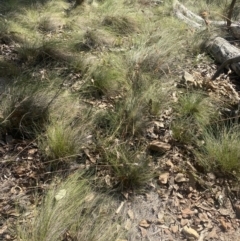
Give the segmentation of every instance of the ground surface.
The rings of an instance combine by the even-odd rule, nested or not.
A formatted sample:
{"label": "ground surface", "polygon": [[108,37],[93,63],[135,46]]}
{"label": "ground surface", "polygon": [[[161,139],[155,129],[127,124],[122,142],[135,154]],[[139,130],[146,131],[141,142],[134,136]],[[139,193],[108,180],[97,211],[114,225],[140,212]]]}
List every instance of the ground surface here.
{"label": "ground surface", "polygon": [[[203,240],[223,241],[240,239],[240,219],[239,186],[236,179],[219,173],[205,172],[194,160],[192,146],[179,143],[173,139],[169,124],[173,117],[173,109],[168,107],[158,116],[148,116],[148,124],[143,131],[145,133],[140,141],[146,145],[146,150],[152,158],[152,165],[156,173],[155,177],[150,180],[142,194],[134,194],[130,191],[122,192],[116,201],[116,219],[121,217],[125,232],[129,232],[128,241],[140,240],[144,241]],[[4,133],[0,139],[0,240],[20,240],[17,236],[17,227],[28,219],[33,218],[35,214],[35,207],[41,204],[51,182],[55,179],[69,174],[77,170],[85,170],[94,165],[99,156],[92,151],[83,150],[80,156],[69,165],[62,165],[54,171],[50,168],[36,141],[22,138],[15,138],[12,134]],[[187,59],[180,67],[173,68],[169,73],[178,77],[171,84],[181,91],[193,87],[199,90],[215,95],[219,95],[233,102],[238,102],[240,98],[238,85],[239,77],[230,78],[224,75],[214,82],[209,80],[217,67],[200,56],[199,64],[192,64],[192,58]],[[11,60],[18,64],[15,49],[18,45],[8,44],[1,40],[0,49],[0,59]],[[112,108],[111,98],[87,99],[87,103],[100,109],[108,107]],[[67,81],[63,84],[66,89],[70,86],[74,89],[77,85],[76,79],[81,78],[81,73],[70,73],[65,74]],[[3,94],[6,86],[7,78],[0,77],[0,94]],[[45,69],[37,69],[37,74],[46,80]],[[66,241],[75,241],[69,233],[61,240]],[[173,102],[176,98],[176,90],[168,96]],[[169,67],[163,66],[164,72]],[[94,51],[103,51],[96,48]],[[172,64],[177,67],[176,61]],[[115,50],[121,49],[117,46]],[[106,177],[105,182],[109,184]]]}

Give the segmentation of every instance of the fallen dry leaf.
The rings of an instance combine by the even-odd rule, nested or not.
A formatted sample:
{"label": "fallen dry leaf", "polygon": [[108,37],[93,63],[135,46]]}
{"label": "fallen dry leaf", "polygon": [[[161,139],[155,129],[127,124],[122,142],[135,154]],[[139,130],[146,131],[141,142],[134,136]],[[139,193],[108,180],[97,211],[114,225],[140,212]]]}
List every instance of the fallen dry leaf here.
{"label": "fallen dry leaf", "polygon": [[198,215],[199,219],[203,222],[208,222],[209,220],[209,219],[206,213],[199,213]]}
{"label": "fallen dry leaf", "polygon": [[28,152],[29,155],[33,155],[39,150],[36,148],[31,148],[33,149],[29,149]]}
{"label": "fallen dry leaf", "polygon": [[171,225],[171,230],[173,233],[177,233],[178,231],[178,226],[176,225],[172,226]]}
{"label": "fallen dry leaf", "polygon": [[3,225],[5,226],[1,227],[0,232],[0,234],[3,234],[7,229],[8,228],[7,225]]}
{"label": "fallen dry leaf", "polygon": [[185,70],[182,77],[183,81],[188,82],[194,82],[195,81],[193,75],[192,75],[186,71]]}
{"label": "fallen dry leaf", "polygon": [[146,228],[147,228],[151,225],[150,224],[147,220],[143,219],[145,220],[141,220],[139,224],[139,226]]}
{"label": "fallen dry leaf", "polygon": [[174,164],[170,161],[172,160],[167,160],[166,164],[170,169],[174,167]]}
{"label": "fallen dry leaf", "polygon": [[190,215],[188,216],[195,214],[195,211],[190,210],[192,209],[187,208],[183,210],[181,210],[181,211],[183,215],[188,215],[186,216]]}
{"label": "fallen dry leaf", "polygon": [[189,225],[189,219],[182,218],[181,221],[181,225],[182,227],[187,225],[188,223]]}
{"label": "fallen dry leaf", "polygon": [[91,163],[95,164],[96,163],[96,159],[91,156],[89,151],[90,150],[86,148],[83,150],[85,154],[89,159],[91,162]]}
{"label": "fallen dry leaf", "polygon": [[134,218],[134,214],[132,210],[128,210],[128,211],[127,213],[129,217],[132,221]]}
{"label": "fallen dry leaf", "polygon": [[208,239],[219,238],[218,234],[217,236],[217,230],[215,226],[211,231],[211,232],[208,233],[206,237],[207,239],[208,241]]}
{"label": "fallen dry leaf", "polygon": [[60,190],[55,196],[55,200],[58,201],[62,199],[62,197],[63,199],[66,194],[66,190],[64,189]]}
{"label": "fallen dry leaf", "polygon": [[104,179],[105,179],[105,183],[109,186],[111,187],[112,186],[111,179],[110,175],[106,175]]}
{"label": "fallen dry leaf", "polygon": [[190,228],[186,226],[184,226],[182,231],[183,231],[186,236],[189,237],[199,238],[199,235],[197,231],[192,228]]}
{"label": "fallen dry leaf", "polygon": [[127,219],[126,223],[125,224],[125,229],[129,231],[131,229],[132,223],[130,219]]}
{"label": "fallen dry leaf", "polygon": [[220,218],[220,221],[219,219],[221,229],[225,232],[227,232],[229,228],[230,228],[228,223],[225,222],[224,218]]}
{"label": "fallen dry leaf", "polygon": [[174,179],[176,183],[186,182],[187,180],[184,175],[185,174],[179,173],[178,173],[175,178],[176,179]]}
{"label": "fallen dry leaf", "polygon": [[147,235],[147,230],[145,228],[139,227],[141,232],[142,237],[145,238]]}
{"label": "fallen dry leaf", "polygon": [[164,216],[164,212],[159,212],[157,215],[158,219],[161,220],[162,220]]}

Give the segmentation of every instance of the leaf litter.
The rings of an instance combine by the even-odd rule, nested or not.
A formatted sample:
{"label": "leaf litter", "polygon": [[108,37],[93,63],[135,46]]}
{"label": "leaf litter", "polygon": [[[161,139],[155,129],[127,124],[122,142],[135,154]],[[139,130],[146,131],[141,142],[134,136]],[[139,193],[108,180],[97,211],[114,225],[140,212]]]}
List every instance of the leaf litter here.
{"label": "leaf litter", "polygon": [[[125,227],[130,233],[131,240],[199,240],[221,240],[222,233],[239,237],[240,214],[239,190],[226,180],[220,177],[215,177],[213,173],[200,174],[191,163],[191,156],[186,148],[175,146],[171,143],[171,134],[168,128],[168,124],[171,117],[171,110],[167,110],[163,117],[149,123],[146,138],[148,145],[147,149],[154,152],[156,159],[156,170],[158,177],[157,184],[149,185],[149,191],[142,195],[137,195],[131,200],[131,193],[124,193],[123,199],[116,211],[116,215],[126,215],[126,222]],[[33,217],[33,209],[39,204],[51,178],[50,173],[42,161],[38,148],[34,143],[20,140],[15,140],[9,135],[7,140],[0,143],[1,170],[0,175],[0,240],[17,240],[13,228],[19,220],[26,218]],[[210,81],[211,71],[206,63],[194,69],[187,69],[178,84],[181,87],[200,89],[206,91],[211,95],[221,96],[230,100],[235,103],[239,101],[239,96],[236,88],[226,76],[222,75],[215,81]],[[96,165],[98,157],[87,148],[82,151],[87,157],[85,168],[92,165]],[[94,100],[89,103],[103,109],[112,108],[112,104],[107,101],[99,101]],[[112,181],[110,176],[100,168],[101,175],[105,176],[106,182],[110,187]],[[54,197],[59,202],[66,194],[66,190],[62,190]],[[2,44],[2,49],[7,57],[12,50]],[[37,191],[39,198],[37,204],[34,196]],[[173,93],[172,97],[175,102],[177,97]],[[41,73],[44,77],[46,72],[41,72]],[[89,200],[93,197],[89,196]]]}

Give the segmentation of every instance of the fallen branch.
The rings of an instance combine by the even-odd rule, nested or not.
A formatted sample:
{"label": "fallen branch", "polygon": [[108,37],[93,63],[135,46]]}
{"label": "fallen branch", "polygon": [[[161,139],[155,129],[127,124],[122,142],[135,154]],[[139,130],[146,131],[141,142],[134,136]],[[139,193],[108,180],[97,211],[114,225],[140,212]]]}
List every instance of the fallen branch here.
{"label": "fallen branch", "polygon": [[[229,67],[234,71],[240,76],[240,49],[237,48],[224,39],[220,37],[216,37],[207,41],[205,45],[206,50],[217,62],[222,64],[213,76],[212,79],[216,79],[220,74],[224,68]],[[213,21],[208,18],[208,13],[204,12],[200,16],[194,13],[188,9],[183,5],[176,0],[175,0],[174,5],[174,13],[177,18],[184,22],[188,25],[196,29],[200,29],[207,28],[211,25],[229,28],[233,34],[233,36],[240,39],[240,25],[235,23],[233,25],[231,21],[232,12],[232,4],[230,7],[228,18],[223,16],[226,21]],[[234,7],[235,2],[234,0],[232,2]],[[230,21],[231,22],[231,26],[229,26]]]}
{"label": "fallen branch", "polygon": [[[226,20],[222,21],[216,21],[209,19],[207,19],[207,20],[200,16],[194,13],[188,9],[177,0],[176,0],[173,5],[173,8],[175,16],[179,19],[184,22],[189,26],[198,29],[202,29],[206,28],[206,23],[207,21],[207,25],[211,25],[219,27],[227,27],[227,23],[229,23],[230,19],[227,18],[229,17],[221,16]],[[239,40],[240,38],[240,27],[237,23],[233,24],[231,22],[231,28],[232,32],[238,32],[239,34]]]}
{"label": "fallen branch", "polygon": [[222,63],[222,64],[213,76],[212,79],[216,79],[219,75],[223,69],[229,65],[233,71],[235,71],[240,77],[240,50],[236,47],[232,45],[227,41],[221,37],[217,37],[213,39],[206,42],[205,46],[206,50],[217,62]]}

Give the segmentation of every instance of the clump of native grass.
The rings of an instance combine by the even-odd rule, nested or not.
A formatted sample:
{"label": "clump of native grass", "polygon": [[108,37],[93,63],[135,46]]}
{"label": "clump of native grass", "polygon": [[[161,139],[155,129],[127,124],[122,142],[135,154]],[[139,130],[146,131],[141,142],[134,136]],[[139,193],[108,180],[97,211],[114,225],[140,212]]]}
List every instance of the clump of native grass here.
{"label": "clump of native grass", "polygon": [[51,122],[47,125],[44,137],[45,137],[42,141],[42,145],[47,146],[43,149],[46,154],[47,158],[53,162],[59,162],[64,159],[70,159],[76,156],[79,150],[80,146],[79,147],[78,133],[70,126],[63,121],[61,120],[51,120]]}
{"label": "clump of native grass", "polygon": [[240,128],[238,124],[222,125],[217,125],[204,129],[202,136],[202,144],[197,151],[195,151],[196,156],[199,163],[201,165],[208,171],[212,171],[216,173],[230,174],[239,176],[240,172],[240,149],[239,145],[240,137]]}
{"label": "clump of native grass", "polygon": [[137,192],[140,192],[146,188],[150,180],[154,177],[152,164],[150,159],[147,155],[145,149],[140,146],[135,147],[129,143],[121,143],[121,141],[117,139],[114,140],[100,143],[98,143],[97,149],[100,155],[100,160],[97,167],[100,171],[101,170],[106,173],[110,180],[107,180],[107,184],[114,188],[114,189],[122,191],[125,190]]}
{"label": "clump of native grass", "polygon": [[18,66],[10,61],[4,60],[0,58],[0,77],[3,77],[4,79],[11,78],[18,76],[19,74],[20,68],[19,70]]}
{"label": "clump of native grass", "polygon": [[46,16],[42,16],[40,20],[39,19],[38,30],[41,31],[43,33],[54,33],[61,30],[63,27],[65,23],[63,19],[61,17],[57,16],[52,16],[44,15]]}
{"label": "clump of native grass", "polygon": [[73,36],[71,37],[76,38],[70,42],[74,42],[73,43],[72,49],[76,51],[85,51],[104,50],[108,48],[114,47],[117,43],[115,42],[117,41],[115,36],[111,34],[106,31],[94,29],[89,29],[80,34],[75,35],[77,36]]}
{"label": "clump of native grass", "polygon": [[75,159],[80,152],[81,148],[86,141],[86,137],[90,135],[91,115],[91,110],[85,106],[80,106],[77,100],[68,93],[58,95],[56,98],[50,107],[51,112],[48,124],[46,124],[44,133],[39,137],[39,144],[40,148],[45,155],[48,163],[53,164],[53,166],[57,163],[64,161]]}
{"label": "clump of native grass", "polygon": [[120,100],[115,103],[113,108],[101,111],[96,115],[96,122],[95,120],[97,130],[104,135],[113,136],[124,139],[128,137],[136,136],[144,133],[144,128],[147,122],[148,107],[148,103],[143,101],[133,96],[128,98],[124,100]]}
{"label": "clump of native grass", "polygon": [[89,96],[97,98],[100,97],[105,96],[107,97],[119,95],[124,91],[125,91],[130,87],[126,79],[127,69],[121,55],[107,53],[102,56],[96,57],[98,56],[93,56],[85,60],[83,64],[83,68],[85,83],[81,91],[85,96]]}
{"label": "clump of native grass", "polygon": [[39,241],[57,241],[69,237],[75,240],[111,241],[122,237],[123,232],[119,227],[115,217],[116,204],[112,198],[106,194],[96,193],[86,179],[84,179],[81,173],[76,172],[63,181],[58,185],[54,183],[50,185],[50,187],[41,205],[37,207],[31,219],[28,219],[18,225],[18,231],[17,235],[19,240],[26,241],[38,240]]}
{"label": "clump of native grass", "polygon": [[[31,4],[27,3],[23,4],[23,2],[20,3],[17,3],[18,5],[14,11],[7,14],[5,16],[8,21],[9,27],[9,31],[11,30],[13,32],[21,35],[21,36],[25,41],[32,42],[37,40],[35,39],[40,39],[44,38],[44,34],[51,32],[52,36],[48,35],[48,38],[52,38],[54,33],[59,32],[58,30],[62,30],[62,29],[65,24],[65,15],[63,9],[68,7],[70,5],[64,1],[59,0],[54,2],[50,1],[46,2],[46,4],[41,4],[40,1],[32,2]],[[22,3],[22,7],[20,7],[21,3]],[[7,1],[10,2],[15,2],[13,1]],[[15,10],[18,9],[18,11]]]}
{"label": "clump of native grass", "polygon": [[168,107],[169,103],[167,99],[169,93],[170,87],[166,85],[166,86],[158,80],[154,80],[152,84],[147,83],[148,78],[133,76],[131,76],[131,90],[125,93],[123,97],[115,100],[112,107],[105,110],[100,111],[96,114],[95,121],[96,129],[102,133],[107,136],[119,138],[124,139],[131,137],[136,137],[145,134],[147,124],[150,116],[158,116],[162,113],[164,109]]}
{"label": "clump of native grass", "polygon": [[0,43],[3,44],[7,44],[5,45],[11,44],[15,42],[21,42],[23,41],[21,36],[17,33],[11,31],[9,22],[5,19],[4,18],[4,17],[0,15]]}
{"label": "clump of native grass", "polygon": [[188,46],[187,40],[191,38],[190,34],[186,34],[187,29],[186,25],[182,24],[171,18],[164,18],[161,20],[155,16],[156,19],[154,23],[147,21],[143,25],[143,30],[139,35],[133,36],[132,41],[133,48],[126,54],[126,60],[129,66],[134,69],[136,65],[142,73],[146,73],[150,74],[155,78],[162,78],[164,74],[166,78],[170,76],[172,68],[176,68],[179,61],[181,61],[185,54],[179,54],[179,49]]}
{"label": "clump of native grass", "polygon": [[132,34],[132,33],[137,31],[137,25],[134,20],[129,17],[125,16],[122,16],[118,14],[114,15],[105,16],[102,22],[102,25],[106,27],[107,29],[116,33],[117,34],[123,35]]}
{"label": "clump of native grass", "polygon": [[42,40],[44,41],[36,42],[29,42],[31,43],[26,42],[22,44],[18,47],[18,55],[19,61],[26,64],[35,66],[38,64],[45,65],[53,63],[57,64],[58,63],[67,63],[71,61],[71,56],[68,55],[64,49],[64,46],[61,41],[52,40],[48,41],[46,40]]}
{"label": "clump of native grass", "polygon": [[1,130],[2,134],[8,133],[15,137],[22,138],[32,138],[36,137],[36,131],[38,128],[42,129],[47,121],[49,113],[49,104],[52,98],[52,94],[48,92],[41,90],[38,84],[29,84],[25,78],[21,80],[16,80],[12,85],[8,86],[2,94],[0,99],[1,107]]}
{"label": "clump of native grass", "polygon": [[173,138],[178,141],[186,144],[192,141],[201,133],[202,129],[217,119],[219,115],[218,110],[213,100],[208,97],[203,95],[203,93],[193,92],[191,93],[185,93],[179,97],[178,101],[174,107],[175,119],[171,122],[171,127]]}

